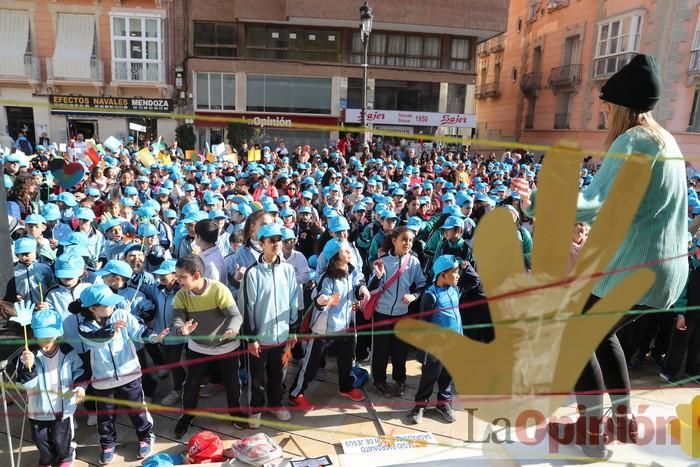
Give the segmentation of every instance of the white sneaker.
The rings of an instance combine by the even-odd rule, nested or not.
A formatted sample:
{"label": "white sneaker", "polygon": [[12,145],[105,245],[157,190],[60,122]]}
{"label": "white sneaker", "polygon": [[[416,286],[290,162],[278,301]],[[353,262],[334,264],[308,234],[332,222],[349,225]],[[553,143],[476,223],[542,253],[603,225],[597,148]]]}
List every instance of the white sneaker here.
{"label": "white sneaker", "polygon": [[161,404],[166,406],[170,406],[174,405],[180,401],[181,399],[181,395],[179,391],[178,391],[172,390],[174,391],[171,391],[162,399]]}
{"label": "white sneaker", "polygon": [[272,412],[277,419],[281,421],[287,421],[291,420],[292,416],[290,412],[285,408],[281,408]]}
{"label": "white sneaker", "polygon": [[211,397],[223,388],[223,384],[218,384],[208,383],[200,389],[199,394],[200,397],[205,398]]}
{"label": "white sneaker", "polygon": [[256,413],[258,414],[252,414],[249,419],[248,421],[248,425],[250,429],[256,429],[260,428],[261,424],[261,413]]}
{"label": "white sneaker", "polygon": [[87,420],[87,426],[96,426],[98,422],[97,415],[95,414],[89,414]]}

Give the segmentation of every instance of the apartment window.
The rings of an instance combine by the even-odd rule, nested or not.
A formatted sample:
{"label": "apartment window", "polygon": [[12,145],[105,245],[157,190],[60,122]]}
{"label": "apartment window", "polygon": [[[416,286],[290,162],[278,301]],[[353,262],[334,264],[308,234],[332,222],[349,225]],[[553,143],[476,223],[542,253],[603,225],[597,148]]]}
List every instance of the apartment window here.
{"label": "apartment window", "polygon": [[247,75],[247,111],[292,113],[331,114],[331,78],[315,78],[267,75]]}
{"label": "apartment window", "polygon": [[689,71],[695,73],[700,73],[700,16],[696,25],[695,31],[694,38],[691,51],[691,57]]}
{"label": "apartment window", "polygon": [[418,82],[391,80],[375,80],[374,109],[391,110],[416,111],[434,112],[438,111],[440,83]]}
{"label": "apartment window", "polygon": [[609,21],[598,25],[598,37],[595,56],[594,77],[605,77],[613,74],[629,62],[634,55],[639,52],[642,23],[642,17],[638,15],[631,15]]}
{"label": "apartment window", "polygon": [[164,77],[162,18],[151,17],[113,16],[111,24],[112,28],[112,68],[113,80],[120,81],[143,81],[164,82]]}
{"label": "apartment window", "polygon": [[691,109],[690,117],[688,127],[688,132],[700,132],[700,89],[696,89],[695,92]]}
{"label": "apartment window", "polygon": [[202,110],[235,110],[235,74],[221,73],[201,73],[197,72],[195,78],[196,108]]}
{"label": "apartment window", "polygon": [[0,75],[9,76],[26,76],[26,71],[25,64],[31,60],[32,51],[31,46],[29,13],[25,11],[0,9],[0,40],[3,46],[0,52]]}
{"label": "apartment window", "polygon": [[465,39],[453,38],[451,41],[451,49],[449,65],[449,69],[461,71],[471,71],[471,39]]}
{"label": "apartment window", "polygon": [[206,57],[236,57],[236,33],[234,24],[228,23],[214,23],[194,22],[194,55]]}
{"label": "apartment window", "polygon": [[[368,60],[370,65],[378,65],[400,67],[423,68],[440,68],[440,38],[427,36],[415,36],[395,34],[373,33],[370,37],[369,41]],[[359,31],[353,34],[349,63],[361,64],[363,60],[363,46]]]}
{"label": "apartment window", "polygon": [[281,26],[256,26],[248,25],[247,30],[247,49],[248,57],[255,58],[290,60],[333,62],[340,62],[340,30],[296,28]]}
{"label": "apartment window", "polygon": [[458,113],[460,114],[465,112],[466,92],[467,86],[463,84],[448,84],[447,100],[446,113]]}

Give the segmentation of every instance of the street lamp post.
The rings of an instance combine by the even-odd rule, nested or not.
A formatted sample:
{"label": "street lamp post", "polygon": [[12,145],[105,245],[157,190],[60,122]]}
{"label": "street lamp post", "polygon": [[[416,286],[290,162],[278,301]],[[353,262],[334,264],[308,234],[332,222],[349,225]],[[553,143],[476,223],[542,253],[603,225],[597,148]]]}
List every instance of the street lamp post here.
{"label": "street lamp post", "polygon": [[362,119],[361,123],[363,128],[363,142],[368,144],[368,134],[365,128],[367,128],[367,122],[366,115],[368,104],[367,99],[368,77],[368,52],[369,38],[372,30],[373,14],[372,9],[368,4],[367,0],[364,3],[360,8],[360,16],[361,40],[363,44],[363,98]]}

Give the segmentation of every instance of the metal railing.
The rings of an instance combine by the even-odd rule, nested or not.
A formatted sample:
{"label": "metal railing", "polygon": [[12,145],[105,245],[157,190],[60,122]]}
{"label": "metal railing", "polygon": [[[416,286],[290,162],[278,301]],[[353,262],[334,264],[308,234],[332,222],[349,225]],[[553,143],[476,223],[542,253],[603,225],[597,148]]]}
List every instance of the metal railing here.
{"label": "metal railing", "polygon": [[569,120],[570,114],[568,113],[557,113],[556,115],[555,113],[554,129],[569,129]]}
{"label": "metal railing", "polygon": [[520,88],[523,93],[527,94],[539,89],[541,89],[541,76],[542,76],[540,72],[530,72],[522,76],[520,82]]}
{"label": "metal railing", "polygon": [[19,63],[16,68],[9,67],[9,62],[0,63],[0,79],[15,79],[22,78],[34,81],[38,81],[41,79],[40,64],[40,60],[32,55],[25,54],[23,58],[23,65]]}
{"label": "metal railing", "polygon": [[570,86],[578,83],[581,81],[581,77],[582,64],[571,64],[552,68],[549,77],[548,82],[551,87],[557,87]]}
{"label": "metal railing", "polygon": [[639,52],[630,52],[602,58],[597,58],[594,60],[593,75],[593,79],[602,79],[607,78],[618,71],[632,59]]}
{"label": "metal railing", "polygon": [[691,56],[689,69],[689,73],[692,74],[700,74],[700,50],[696,50],[691,52]]}
{"label": "metal railing", "polygon": [[118,81],[141,82],[153,82],[164,83],[164,62],[158,62],[135,61],[125,60],[118,60],[116,59],[112,61],[112,81]]}
{"label": "metal railing", "polygon": [[504,49],[504,34],[495,37],[489,40],[489,51],[492,53],[500,51]]}
{"label": "metal railing", "polygon": [[47,79],[52,80],[98,81],[100,82],[104,80],[104,72],[103,61],[96,59],[90,59],[89,64],[89,69],[87,63],[78,63],[74,64],[62,63],[58,68],[52,57],[46,58],[47,74]]}

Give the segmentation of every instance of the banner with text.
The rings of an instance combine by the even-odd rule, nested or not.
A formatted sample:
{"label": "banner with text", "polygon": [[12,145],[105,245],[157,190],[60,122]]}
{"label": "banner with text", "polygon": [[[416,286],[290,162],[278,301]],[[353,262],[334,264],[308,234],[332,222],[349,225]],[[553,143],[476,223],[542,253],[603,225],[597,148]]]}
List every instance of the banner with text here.
{"label": "banner with text", "polygon": [[[447,127],[462,128],[476,128],[476,115],[472,114],[462,114],[431,112],[404,111],[384,110],[368,110],[366,120],[368,124],[412,125],[417,126]],[[362,123],[362,109],[345,109],[344,121],[347,123]]]}

